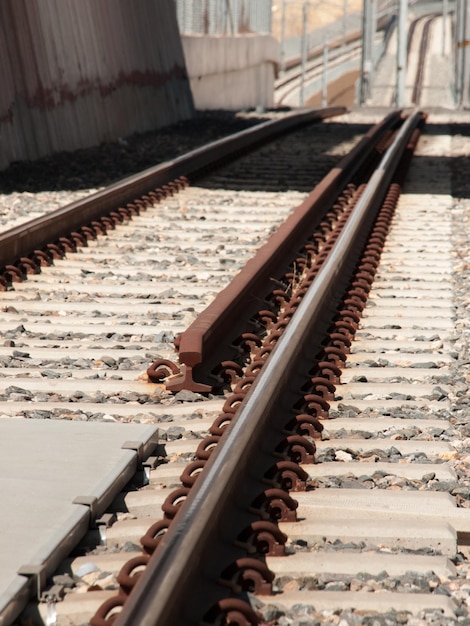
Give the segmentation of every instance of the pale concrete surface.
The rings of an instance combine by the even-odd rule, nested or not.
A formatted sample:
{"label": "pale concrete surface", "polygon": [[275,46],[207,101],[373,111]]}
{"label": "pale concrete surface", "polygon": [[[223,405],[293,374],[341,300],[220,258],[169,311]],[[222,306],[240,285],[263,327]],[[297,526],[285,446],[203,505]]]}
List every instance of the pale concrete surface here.
{"label": "pale concrete surface", "polygon": [[266,557],[268,567],[278,576],[291,574],[296,577],[304,575],[310,576],[321,573],[332,573],[356,576],[358,572],[367,572],[373,576],[385,571],[391,576],[401,576],[410,571],[424,573],[434,571],[437,575],[445,577],[455,575],[456,569],[453,563],[447,557],[410,554],[391,554],[383,552],[378,553],[349,551],[340,553],[330,552],[298,552],[285,557]]}
{"label": "pale concrete surface", "polygon": [[[443,367],[439,368],[435,367],[412,367],[411,363],[415,362],[419,364],[427,361],[422,354],[420,360],[412,361],[411,359],[407,364],[406,353],[400,362],[403,366],[381,367],[364,367],[348,368],[343,370],[341,378],[344,383],[348,383],[360,376],[366,377],[367,382],[377,383],[380,382],[389,382],[393,379],[401,378],[405,380],[414,381],[428,381],[432,378],[435,382],[441,379],[446,379],[450,374],[450,369]],[[429,358],[429,361],[434,362],[436,359]],[[354,362],[355,358],[349,360]],[[369,360],[371,355],[369,354]]]}
{"label": "pale concrete surface", "polygon": [[[436,419],[411,419],[388,417],[373,417],[369,418],[355,417],[353,418],[337,418],[322,421],[326,431],[333,433],[338,430],[355,431],[363,431],[372,433],[385,432],[393,433],[397,430],[405,428],[417,428],[422,431],[433,428],[447,428],[449,424],[448,420]],[[383,400],[348,400],[350,401],[332,402],[331,407],[336,410],[339,404],[346,406],[350,405],[356,407],[360,412],[368,409],[398,406],[418,406],[418,403],[402,401],[389,401],[388,403]],[[433,406],[437,409],[442,407],[442,402],[428,403],[427,401],[426,406]]]}
{"label": "pale concrete surface", "polygon": [[[443,555],[451,557],[455,555],[457,547],[457,536],[454,528],[447,523],[431,520],[424,526],[422,521],[408,518],[405,525],[402,519],[387,519],[387,523],[381,518],[366,514],[361,518],[355,518],[347,517],[344,513],[335,518],[331,515],[310,521],[298,521],[294,523],[280,522],[279,527],[291,540],[300,539],[307,542],[310,547],[314,544],[333,543],[338,540],[344,543],[354,542],[368,548],[386,547],[391,549],[396,548],[413,550],[428,549],[435,550]],[[306,509],[303,516],[301,507],[298,513],[299,517],[305,517]]]}
{"label": "pale concrete surface", "polygon": [[444,454],[455,450],[450,443],[442,441],[410,440],[391,439],[387,438],[377,439],[342,439],[322,440],[315,440],[315,445],[318,450],[329,448],[350,449],[354,451],[379,450],[387,450],[393,447],[398,450],[401,454],[412,454],[418,452],[422,452],[428,455]]}
{"label": "pale concrete surface", "polygon": [[202,110],[219,109],[236,110],[259,107],[266,108],[273,106],[274,92],[274,79],[280,59],[280,50],[278,42],[269,35],[246,34],[229,36],[214,36],[182,35],[182,42],[191,88],[196,109]]}
{"label": "pale concrete surface", "polygon": [[[53,609],[55,618],[59,624],[66,620],[65,623],[70,624],[87,624],[90,618],[106,600],[113,598],[117,593],[114,591],[106,591],[96,590],[89,593],[71,594],[65,595],[63,602],[55,603]],[[47,620],[51,618],[48,612],[48,606],[45,602],[31,608],[31,615],[35,617],[39,614],[44,624],[52,623]]]}
{"label": "pale concrete surface", "polygon": [[[385,490],[353,489],[330,489],[320,488],[313,491],[295,494],[295,499],[299,502],[298,517],[312,517],[312,512],[308,510],[314,507],[313,517],[317,519],[344,519],[348,520],[359,519],[367,520],[364,524],[372,524],[374,529],[376,524],[388,520],[401,524],[405,528],[415,523],[418,510],[421,517],[421,526],[425,517],[427,522],[448,524],[456,533],[467,534],[470,530],[470,510],[465,508],[458,508],[453,497],[446,493],[431,491]],[[420,467],[425,468],[429,464],[425,464]],[[362,462],[356,465],[363,466]]]}
{"label": "pale concrete surface", "polygon": [[289,607],[299,604],[314,606],[317,611],[337,609],[347,609],[353,606],[357,610],[384,612],[398,607],[402,610],[410,611],[414,615],[425,609],[441,609],[445,615],[453,617],[457,608],[456,602],[445,596],[414,593],[401,593],[401,594],[386,592],[374,593],[364,592],[306,591],[283,593],[278,596],[261,597],[270,604],[276,604]]}
{"label": "pale concrete surface", "polygon": [[[346,384],[337,386],[336,395],[344,398],[344,399],[357,397],[362,399],[367,395],[380,395],[386,399],[387,395],[392,392],[409,395],[413,398],[425,397],[430,397],[437,385],[435,384],[423,384],[401,383],[394,388],[391,388],[389,383],[348,383]],[[444,390],[450,390],[449,385],[438,385]]]}
{"label": "pale concrete surface", "polygon": [[375,462],[360,462],[356,461],[346,462],[335,462],[325,462],[309,465],[304,465],[303,469],[309,474],[310,478],[314,478],[322,476],[342,476],[346,474],[353,475],[357,477],[365,475],[372,475],[376,472],[384,472],[388,475],[397,476],[411,480],[421,480],[423,476],[431,473],[435,474],[437,480],[448,481],[456,480],[456,475],[454,471],[445,464],[441,463],[397,463]]}
{"label": "pale concrete surface", "polygon": [[[114,496],[133,476],[137,467],[139,455],[133,446],[141,446],[141,452],[146,457],[153,449],[158,435],[156,427],[133,424],[85,423],[77,421],[25,420],[1,420],[0,425],[0,491],[2,502],[0,528],[0,623],[8,624],[22,608],[31,582],[36,586],[36,574],[41,588],[60,561],[79,540],[91,521],[91,503],[95,515],[101,515]],[[17,604],[16,595],[23,596]],[[131,448],[125,446],[132,441]]]}
{"label": "pale concrete surface", "polygon": [[[438,17],[432,25],[430,34],[431,50],[427,57],[424,72],[423,88],[419,105],[423,107],[440,107],[451,109],[455,107],[452,91],[452,84],[453,70],[451,66],[451,44],[452,40],[450,18],[447,19],[445,44],[443,48],[443,28],[442,17]],[[366,103],[369,106],[391,106],[395,105],[397,37],[395,28],[386,51],[374,73],[372,84],[371,94]],[[416,46],[412,51],[408,59],[405,85],[405,107],[413,106],[412,99],[412,92],[416,76],[417,54]],[[410,12],[409,22],[412,17]]]}

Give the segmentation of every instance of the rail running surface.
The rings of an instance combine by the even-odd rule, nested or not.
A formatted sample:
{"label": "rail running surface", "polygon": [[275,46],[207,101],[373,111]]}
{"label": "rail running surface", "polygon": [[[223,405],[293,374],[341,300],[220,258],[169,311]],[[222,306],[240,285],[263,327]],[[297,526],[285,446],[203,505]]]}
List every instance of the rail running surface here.
{"label": "rail running surface", "polygon": [[[297,504],[288,491],[305,488],[305,473],[297,464],[313,462],[315,436],[323,430],[320,421],[338,373],[338,362],[343,359],[350,332],[356,324],[380,254],[378,248],[383,242],[401,181],[426,116],[417,110],[404,121],[366,185],[357,192],[349,218],[321,264],[310,278],[295,312],[255,375],[243,378],[225,404],[223,413],[215,426],[217,445],[210,448],[204,462],[197,462],[187,471],[183,484],[194,485],[176,492],[166,518],[154,525],[145,538],[146,554],[123,568],[121,594],[104,604],[91,622],[92,626],[112,624],[119,626],[211,623],[257,624],[261,621],[244,596],[249,589],[268,595],[273,576],[264,562],[267,544],[272,554],[281,549],[286,539],[276,526],[279,521],[294,521]],[[373,226],[381,212],[388,216]],[[300,425],[300,434],[291,423]]]}

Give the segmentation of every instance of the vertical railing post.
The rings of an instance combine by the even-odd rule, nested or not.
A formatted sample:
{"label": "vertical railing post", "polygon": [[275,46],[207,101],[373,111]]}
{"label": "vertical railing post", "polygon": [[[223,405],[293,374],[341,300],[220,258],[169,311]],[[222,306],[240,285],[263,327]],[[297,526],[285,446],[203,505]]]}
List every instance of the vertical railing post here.
{"label": "vertical railing post", "polygon": [[285,60],[286,52],[285,48],[286,42],[286,0],[282,0],[281,25],[281,36],[280,59],[280,71],[285,73],[286,65],[286,58]]}
{"label": "vertical railing post", "polygon": [[443,28],[442,33],[442,56],[446,55],[446,43],[447,34],[446,36],[447,27],[448,5],[448,4],[447,0],[443,0],[442,17]]}
{"label": "vertical railing post", "polygon": [[307,54],[307,29],[308,7],[308,2],[304,2],[302,8],[302,27],[301,50],[301,82],[300,89],[299,102],[300,106],[304,106],[305,98],[305,80],[306,76]]}
{"label": "vertical railing post", "polygon": [[328,66],[328,43],[325,36],[323,47],[323,57],[322,80],[322,96],[321,103],[322,107],[326,107],[328,100],[328,82],[327,78]]}
{"label": "vertical railing post", "polygon": [[371,35],[372,27],[372,7],[371,0],[363,0],[362,29],[362,53],[361,66],[360,89],[360,95],[359,100],[361,105],[365,104],[366,101],[369,96],[372,65],[372,39]]}
{"label": "vertical railing post", "polygon": [[396,92],[396,106],[400,107],[404,106],[405,100],[406,76],[406,64],[407,42],[407,31],[406,33],[408,0],[400,0],[399,4],[398,21],[397,61]]}

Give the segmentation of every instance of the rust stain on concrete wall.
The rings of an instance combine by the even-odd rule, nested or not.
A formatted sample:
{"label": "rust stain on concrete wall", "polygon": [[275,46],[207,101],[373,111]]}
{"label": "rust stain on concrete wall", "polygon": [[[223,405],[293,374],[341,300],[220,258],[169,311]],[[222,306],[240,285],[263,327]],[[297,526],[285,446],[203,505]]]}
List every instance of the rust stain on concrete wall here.
{"label": "rust stain on concrete wall", "polygon": [[7,0],[0,2],[0,76],[2,83],[0,94],[0,168],[14,160],[31,159],[59,150],[71,150],[174,123],[193,115],[193,105],[177,23],[174,0]]}

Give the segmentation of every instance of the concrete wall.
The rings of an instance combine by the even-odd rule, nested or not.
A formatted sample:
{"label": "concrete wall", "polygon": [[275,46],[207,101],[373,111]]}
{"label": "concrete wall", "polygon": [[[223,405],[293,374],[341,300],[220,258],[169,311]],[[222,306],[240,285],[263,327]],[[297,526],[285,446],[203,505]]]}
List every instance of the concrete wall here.
{"label": "concrete wall", "polygon": [[248,35],[220,36],[183,35],[182,40],[187,69],[195,106],[198,110],[217,109],[235,110],[260,107],[267,108],[273,106],[274,92],[274,82],[279,62],[279,43],[269,35],[249,34]]}
{"label": "concrete wall", "polygon": [[272,0],[175,0],[180,31],[184,34],[204,34],[209,35],[251,33],[272,33],[272,15],[273,11]]}
{"label": "concrete wall", "polygon": [[193,113],[193,105],[178,28],[174,0],[0,0],[0,11],[0,169],[17,160],[31,160],[53,152],[87,147],[134,133],[154,129],[190,117]]}

